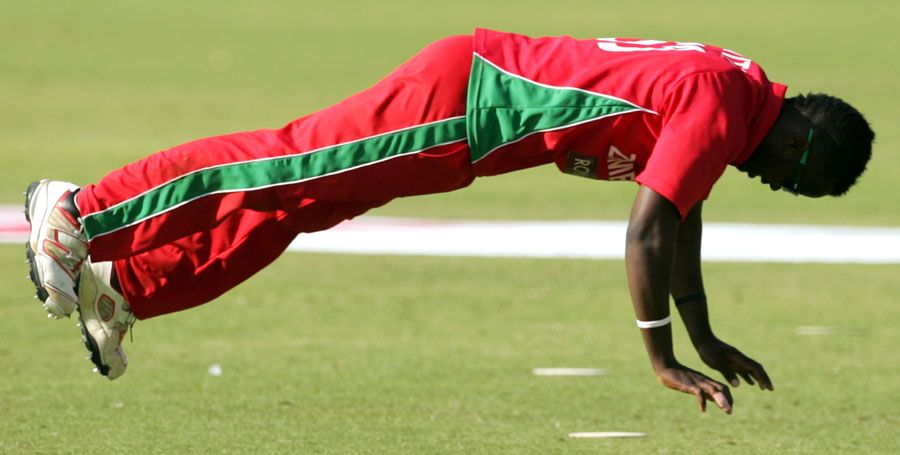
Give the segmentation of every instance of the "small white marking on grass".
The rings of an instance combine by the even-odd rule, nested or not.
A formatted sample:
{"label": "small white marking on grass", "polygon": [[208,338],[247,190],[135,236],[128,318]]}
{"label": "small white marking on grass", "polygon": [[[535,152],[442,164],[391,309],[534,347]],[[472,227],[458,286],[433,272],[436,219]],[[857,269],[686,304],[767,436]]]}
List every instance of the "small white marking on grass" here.
{"label": "small white marking on grass", "polygon": [[574,432],[567,435],[571,438],[626,438],[645,437],[647,433],[639,432]]}
{"label": "small white marking on grass", "polygon": [[808,335],[812,336],[823,335],[834,335],[836,332],[835,328],[826,326],[798,326],[795,331],[797,335]]}
{"label": "small white marking on grass", "polygon": [[606,374],[606,370],[595,368],[533,368],[533,374],[537,376],[600,376]]}
{"label": "small white marking on grass", "polygon": [[216,377],[221,376],[223,373],[222,367],[218,364],[216,363],[209,366],[208,371],[209,374]]}
{"label": "small white marking on grass", "polygon": [[845,327],[821,326],[799,326],[795,329],[795,333],[799,335],[816,336],[841,335],[865,335],[865,329]]}

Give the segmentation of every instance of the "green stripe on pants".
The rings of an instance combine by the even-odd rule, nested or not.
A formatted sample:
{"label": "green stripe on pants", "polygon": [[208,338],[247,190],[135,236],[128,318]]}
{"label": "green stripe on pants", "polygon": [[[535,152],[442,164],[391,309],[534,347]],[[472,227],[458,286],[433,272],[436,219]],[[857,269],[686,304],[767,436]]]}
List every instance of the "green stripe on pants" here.
{"label": "green stripe on pants", "polygon": [[247,191],[280,185],[292,184],[322,177],[405,155],[413,154],[438,146],[466,139],[466,117],[456,117],[299,154],[275,157],[259,160],[225,164],[188,173],[150,190],[136,197],[84,217],[83,226],[89,240],[135,224],[207,195],[221,193]]}

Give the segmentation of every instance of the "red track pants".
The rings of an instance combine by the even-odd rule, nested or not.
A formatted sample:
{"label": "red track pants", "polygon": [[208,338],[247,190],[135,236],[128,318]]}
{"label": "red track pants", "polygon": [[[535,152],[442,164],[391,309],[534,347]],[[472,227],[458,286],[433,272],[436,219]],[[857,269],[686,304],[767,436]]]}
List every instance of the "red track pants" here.
{"label": "red track pants", "polygon": [[121,288],[137,317],[143,319],[181,310],[213,300],[278,258],[297,234],[326,229],[398,197],[448,191],[467,186],[474,178],[465,133],[466,91],[472,56],[472,37],[458,36],[439,41],[429,46],[376,85],[336,105],[293,121],[280,129],[255,131],[202,139],[159,152],[110,173],[94,185],[87,185],[77,196],[93,261],[114,261]]}

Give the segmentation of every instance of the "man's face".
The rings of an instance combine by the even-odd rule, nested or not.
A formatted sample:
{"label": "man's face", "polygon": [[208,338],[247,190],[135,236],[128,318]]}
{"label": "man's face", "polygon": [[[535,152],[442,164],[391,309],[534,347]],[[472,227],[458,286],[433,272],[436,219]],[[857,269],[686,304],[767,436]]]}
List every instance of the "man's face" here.
{"label": "man's face", "polygon": [[[797,176],[798,172],[802,172],[801,166],[798,161],[793,161],[784,157],[771,153],[762,153],[759,149],[742,165],[737,168],[753,179],[759,176],[761,183],[770,187],[772,191],[779,191],[783,189],[785,185],[792,183]],[[797,188],[802,191],[802,187]]]}
{"label": "man's face", "polygon": [[[812,126],[802,125],[780,117],[773,128],[750,158],[737,168],[752,178],[760,177],[760,181],[774,191],[796,188],[799,195],[816,198],[830,194],[836,179],[828,173],[821,151],[810,145],[815,143],[816,133],[822,136],[823,132],[816,132]],[[800,133],[804,128],[808,128],[805,133]],[[806,163],[802,161],[806,154]]]}

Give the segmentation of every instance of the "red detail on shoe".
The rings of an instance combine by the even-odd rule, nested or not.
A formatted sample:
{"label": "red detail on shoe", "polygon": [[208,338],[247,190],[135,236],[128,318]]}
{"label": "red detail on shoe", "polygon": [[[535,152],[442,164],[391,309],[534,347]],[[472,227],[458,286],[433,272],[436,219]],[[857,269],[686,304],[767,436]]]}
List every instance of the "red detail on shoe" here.
{"label": "red detail on shoe", "polygon": [[56,287],[49,283],[43,283],[44,287],[49,291],[51,290],[56,294],[65,296],[69,294],[69,293],[64,292]]}
{"label": "red detail on shoe", "polygon": [[58,201],[57,201],[53,209],[58,209],[63,216],[70,224],[73,228],[74,231],[78,231],[81,229],[81,225],[79,221],[67,210],[61,205],[71,193],[71,191],[65,191]]}
{"label": "red detail on shoe", "polygon": [[59,237],[60,231],[54,229],[53,234],[53,239],[47,238],[41,246],[42,253],[56,262],[74,281],[82,265],[83,261],[82,259],[70,267],[66,265],[65,257],[72,254],[71,250],[59,242]]}
{"label": "red detail on shoe", "polygon": [[[42,252],[49,257],[55,262],[74,280],[78,273],[82,265],[83,259],[67,267],[66,262],[71,263],[71,260],[68,261],[64,260],[72,257],[72,253],[70,249],[61,243],[60,235],[66,236],[67,238],[86,245],[85,241],[62,230],[49,227],[52,231],[41,247]],[[76,233],[80,231],[81,225],[77,218],[64,207],[67,198],[72,194],[71,191],[65,191],[57,201],[51,210],[51,216],[56,216],[52,212],[55,211],[62,216],[56,220],[61,221],[69,224],[69,230]]]}
{"label": "red detail on shoe", "polygon": [[115,313],[115,301],[109,296],[103,293],[98,299],[96,303],[96,311],[98,315],[103,322],[107,322],[111,320]]}

